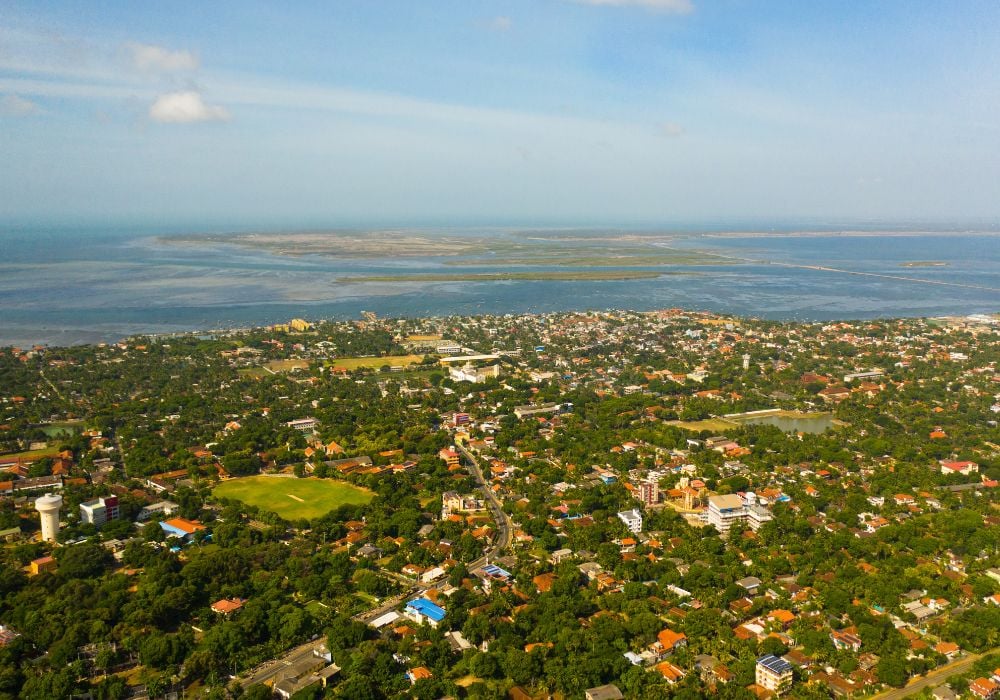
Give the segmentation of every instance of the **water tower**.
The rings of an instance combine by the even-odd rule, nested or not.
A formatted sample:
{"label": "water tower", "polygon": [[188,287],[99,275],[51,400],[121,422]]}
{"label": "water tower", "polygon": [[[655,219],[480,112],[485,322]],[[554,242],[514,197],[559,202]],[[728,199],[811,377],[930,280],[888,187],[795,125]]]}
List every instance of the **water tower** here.
{"label": "water tower", "polygon": [[61,496],[53,494],[47,494],[36,499],[35,504],[36,510],[40,513],[42,540],[52,542],[56,541],[59,529],[60,508],[62,504],[62,500]]}

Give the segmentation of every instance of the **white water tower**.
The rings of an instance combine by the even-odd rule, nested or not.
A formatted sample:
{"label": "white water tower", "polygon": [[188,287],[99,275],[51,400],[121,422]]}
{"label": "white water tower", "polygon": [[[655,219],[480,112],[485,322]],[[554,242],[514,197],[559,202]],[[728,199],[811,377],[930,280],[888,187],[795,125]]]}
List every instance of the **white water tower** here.
{"label": "white water tower", "polygon": [[43,541],[55,542],[59,531],[60,510],[62,503],[62,496],[53,494],[47,494],[36,499],[35,504],[36,510],[40,513],[41,527],[41,535]]}

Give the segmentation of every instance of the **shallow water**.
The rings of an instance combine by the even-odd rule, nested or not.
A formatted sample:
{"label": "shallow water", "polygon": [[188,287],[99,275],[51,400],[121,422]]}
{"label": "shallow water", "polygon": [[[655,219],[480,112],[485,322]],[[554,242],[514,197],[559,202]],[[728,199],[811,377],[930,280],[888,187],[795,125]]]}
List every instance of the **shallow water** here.
{"label": "shallow water", "polygon": [[[833,237],[727,238],[700,235],[669,242],[670,246],[703,250],[755,261],[737,265],[649,267],[674,274],[648,280],[344,283],[341,276],[425,272],[496,272],[496,267],[449,267],[441,257],[371,260],[281,256],[229,245],[165,245],[154,237],[163,232],[147,228],[127,230],[19,229],[0,233],[0,345],[65,344],[116,340],[126,335],[266,325],[299,316],[310,318],[356,318],[363,309],[386,317],[625,308],[643,310],[676,307],[782,320],[819,320],[952,315],[1000,312],[1000,238],[989,234]],[[902,267],[906,261],[941,261],[944,267]],[[839,271],[808,269],[788,265],[825,266]],[[853,275],[846,272],[872,273],[886,277]],[[518,268],[542,271],[556,267]]]}

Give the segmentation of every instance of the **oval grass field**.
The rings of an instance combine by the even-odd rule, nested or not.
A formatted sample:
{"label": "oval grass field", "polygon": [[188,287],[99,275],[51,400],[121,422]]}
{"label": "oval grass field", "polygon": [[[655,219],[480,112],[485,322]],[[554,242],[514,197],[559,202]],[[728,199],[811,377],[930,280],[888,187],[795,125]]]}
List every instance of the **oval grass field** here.
{"label": "oval grass field", "polygon": [[342,481],[330,479],[282,477],[261,475],[226,480],[217,485],[213,492],[216,497],[237,500],[277,514],[286,520],[311,519],[319,517],[344,504],[363,505],[372,500],[374,493]]}

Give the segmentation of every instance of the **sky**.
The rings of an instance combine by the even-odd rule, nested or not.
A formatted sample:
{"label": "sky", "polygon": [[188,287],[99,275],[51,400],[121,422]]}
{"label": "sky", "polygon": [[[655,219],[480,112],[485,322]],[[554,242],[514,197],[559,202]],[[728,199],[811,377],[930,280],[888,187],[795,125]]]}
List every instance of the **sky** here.
{"label": "sky", "polygon": [[14,2],[0,0],[0,223],[324,226],[375,224],[513,224],[624,225],[753,220],[998,220],[1000,210],[1000,2],[990,1],[696,0],[331,0],[324,2]]}

